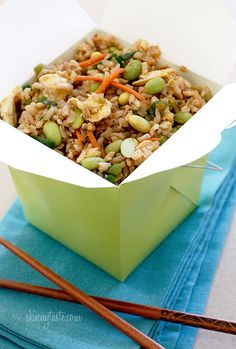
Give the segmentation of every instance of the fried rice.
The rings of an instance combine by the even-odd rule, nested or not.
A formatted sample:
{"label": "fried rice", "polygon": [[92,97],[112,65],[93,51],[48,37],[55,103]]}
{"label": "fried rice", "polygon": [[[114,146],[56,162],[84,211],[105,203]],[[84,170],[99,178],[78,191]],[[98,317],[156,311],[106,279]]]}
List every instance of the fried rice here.
{"label": "fried rice", "polygon": [[[187,121],[181,119],[178,115],[193,116],[211,97],[211,92],[207,86],[194,86],[182,76],[187,68],[183,67],[175,69],[160,63],[160,48],[155,45],[151,45],[145,40],[138,39],[131,47],[127,48],[115,37],[108,35],[102,35],[97,33],[92,38],[88,37],[78,46],[77,52],[73,59],[49,65],[40,65],[35,68],[36,74],[36,82],[15,88],[0,104],[0,110],[1,118],[26,134],[47,145],[68,158],[110,181],[116,184],[120,183],[179,129]],[[164,82],[161,91],[148,93],[147,83],[157,78]],[[127,67],[138,61],[141,69],[137,77],[128,80]],[[109,78],[111,79],[101,94],[99,90]],[[118,71],[122,72],[112,79],[112,74]],[[58,136],[55,140],[55,130]]]}

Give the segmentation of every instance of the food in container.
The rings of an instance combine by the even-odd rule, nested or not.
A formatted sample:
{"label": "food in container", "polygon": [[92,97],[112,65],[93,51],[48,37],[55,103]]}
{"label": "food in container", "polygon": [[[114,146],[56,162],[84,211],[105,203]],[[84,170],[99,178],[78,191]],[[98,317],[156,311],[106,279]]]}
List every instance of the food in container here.
{"label": "food in container", "polygon": [[89,170],[115,184],[119,184],[177,131],[201,108],[205,105],[212,95],[210,89],[206,86],[194,85],[181,75],[186,71],[186,67],[174,68],[160,62],[161,51],[158,45],[151,45],[145,40],[139,39],[129,47],[125,47],[118,39],[111,35],[95,33],[92,37],[88,37],[78,45],[77,52],[71,59],[59,61],[50,65],[38,64],[34,69],[36,76],[35,81],[16,87],[11,94],[3,99],[0,105],[0,114],[3,120],[47,146]]}

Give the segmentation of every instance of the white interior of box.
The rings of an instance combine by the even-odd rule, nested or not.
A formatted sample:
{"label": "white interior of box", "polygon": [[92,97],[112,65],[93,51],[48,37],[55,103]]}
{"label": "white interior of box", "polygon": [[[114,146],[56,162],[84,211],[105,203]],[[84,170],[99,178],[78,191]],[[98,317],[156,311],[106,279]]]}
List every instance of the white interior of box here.
{"label": "white interior of box", "polygon": [[[155,152],[126,179],[121,185],[147,176],[152,174],[174,168],[192,162],[212,150],[220,141],[222,131],[236,119],[235,112],[233,105],[236,88],[235,84],[226,86],[217,92],[221,86],[197,74],[188,71],[187,78],[192,82],[209,86],[215,95],[198,113]],[[85,187],[115,187],[111,183],[78,165],[50,149],[5,123],[0,120],[0,160],[15,168],[62,181]],[[25,63],[24,57],[17,58],[17,66],[20,71],[13,77],[5,72],[3,76],[6,83],[4,89],[29,80],[32,67],[39,62],[49,63],[56,59],[69,59],[74,55],[76,47],[81,40],[89,32],[94,33],[94,23],[81,8],[75,0],[61,1],[59,6],[54,8],[54,16],[63,19],[67,9],[74,7],[74,11],[70,11],[70,21],[66,20],[64,25],[56,26],[60,34],[63,30],[63,36],[59,39],[58,33],[53,30],[54,19],[47,30],[42,29],[41,36],[47,43],[46,53],[40,48],[33,52],[37,45],[31,46]],[[7,0],[8,7],[7,11],[14,9],[19,5],[19,12],[22,5],[27,6],[32,10],[32,2],[24,0],[19,3],[13,0]],[[0,32],[3,27],[1,20],[5,18],[0,10]],[[51,2],[43,0],[39,4],[52,6]],[[69,29],[65,31],[65,25],[70,23]],[[74,26],[74,22],[79,19],[79,25]],[[13,39],[15,27],[10,36]],[[3,46],[9,47],[8,40]],[[54,7],[58,1],[52,0]],[[66,47],[71,47],[62,54]],[[34,23],[37,27],[37,17]],[[51,41],[53,35],[57,37]],[[172,66],[175,64],[167,62]],[[51,16],[45,20],[50,20]],[[53,44],[52,48],[49,43]]]}

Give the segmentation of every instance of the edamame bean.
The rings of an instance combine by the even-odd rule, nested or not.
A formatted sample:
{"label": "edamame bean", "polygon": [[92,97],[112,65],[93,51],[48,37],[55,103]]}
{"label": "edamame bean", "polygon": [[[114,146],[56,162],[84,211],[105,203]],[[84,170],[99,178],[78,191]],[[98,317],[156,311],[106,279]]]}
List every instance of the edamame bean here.
{"label": "edamame bean", "polygon": [[89,87],[89,92],[95,92],[100,85],[100,83],[95,81],[94,82],[90,82]]}
{"label": "edamame bean", "polygon": [[174,118],[177,123],[182,124],[186,123],[192,116],[190,113],[181,111],[180,111],[176,112],[176,113]]}
{"label": "edamame bean", "polygon": [[165,85],[165,81],[160,77],[157,77],[150,80],[145,84],[144,89],[146,93],[151,94],[155,94],[160,92],[164,89]]}
{"label": "edamame bean", "polygon": [[150,123],[145,119],[142,117],[138,115],[130,114],[128,118],[128,122],[133,128],[142,133],[148,133],[151,127]]}
{"label": "edamame bean", "polygon": [[142,72],[142,65],[140,61],[138,60],[133,60],[126,66],[124,74],[124,79],[131,81],[137,79]]}
{"label": "edamame bean", "polygon": [[112,165],[111,166],[108,170],[107,172],[110,174],[112,174],[116,176],[120,175],[120,174],[122,171],[122,167],[120,163],[116,163]]}
{"label": "edamame bean", "polygon": [[45,66],[44,64],[40,63],[34,67],[34,71],[37,76]]}
{"label": "edamame bean", "polygon": [[114,141],[108,145],[107,145],[105,149],[105,153],[108,154],[109,152],[113,152],[118,153],[120,150],[121,145],[122,141],[123,140],[118,140]]}
{"label": "edamame bean", "polygon": [[90,57],[93,58],[99,57],[102,53],[98,51],[94,51],[91,55]]}
{"label": "edamame bean", "polygon": [[48,121],[44,124],[43,128],[43,132],[46,138],[51,141],[55,143],[55,146],[58,146],[60,143],[61,145],[62,138],[61,134],[60,129],[57,123],[52,121]]}
{"label": "edamame bean", "polygon": [[75,119],[71,125],[72,128],[75,129],[79,129],[81,127],[84,122],[84,120],[82,116],[81,115],[82,111],[79,109],[75,109],[74,111],[76,115]]}
{"label": "edamame bean", "polygon": [[88,170],[92,170],[97,169],[100,162],[104,162],[104,159],[100,157],[88,157],[84,159],[79,163]]}
{"label": "edamame bean", "polygon": [[123,92],[123,94],[122,92],[118,98],[118,102],[120,105],[124,105],[128,103],[129,101],[130,94],[127,92]]}
{"label": "edamame bean", "polygon": [[121,149],[121,153],[124,157],[128,158],[132,158],[131,157],[135,151],[137,143],[137,141],[133,138],[128,138],[123,141],[122,140]]}

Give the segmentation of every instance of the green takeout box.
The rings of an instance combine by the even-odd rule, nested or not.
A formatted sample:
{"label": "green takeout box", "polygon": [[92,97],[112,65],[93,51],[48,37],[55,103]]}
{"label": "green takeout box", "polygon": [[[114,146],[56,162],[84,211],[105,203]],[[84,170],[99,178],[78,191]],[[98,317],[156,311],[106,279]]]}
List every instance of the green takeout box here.
{"label": "green takeout box", "polygon": [[[62,156],[0,120],[0,160],[8,165],[20,199],[26,218],[30,223],[93,263],[122,282],[198,205],[207,153],[219,143],[221,131],[231,122],[235,87],[222,90],[211,100],[187,123],[130,175],[135,180],[125,181],[118,187]],[[40,62],[49,63],[56,57],[66,59],[72,58],[82,38],[93,33],[96,26],[80,6],[77,0],[70,0],[70,5],[65,1],[58,2],[57,7],[43,0],[41,6],[47,7],[42,25],[40,16],[36,16],[34,3],[27,2],[27,12],[20,11],[26,4],[26,0],[20,2],[6,1],[0,10],[0,29],[7,36],[2,45],[7,55],[3,55],[0,67],[0,98],[4,97],[9,89],[15,85],[30,79],[32,68]],[[186,43],[191,42],[194,32],[198,35],[199,26],[190,26],[186,32],[186,23],[180,20],[176,28],[175,12],[168,9],[168,3],[155,2],[156,8],[163,11],[152,11],[137,1],[131,0],[126,3],[126,14],[118,2],[108,2],[100,27],[130,41],[134,34],[130,27],[130,13],[135,9],[134,24],[143,23],[135,26],[135,37],[146,37],[151,42],[159,41],[165,52],[166,56],[181,64],[193,65],[200,75],[189,72],[182,74],[194,84],[208,85],[214,94],[219,90],[223,75],[222,69],[232,64],[232,40],[227,40],[228,59],[226,63],[226,49],[219,51],[219,45],[211,40],[211,49],[218,53],[213,55],[216,66],[221,67],[221,82],[208,75],[209,80],[205,78],[209,61],[204,53],[210,42],[202,40],[196,50],[198,57],[189,51],[189,45],[184,44],[184,40],[174,44],[182,49],[175,50],[168,31],[164,30],[166,23],[175,27],[172,33],[179,32],[179,38],[186,38]],[[14,31],[5,30],[4,19],[10,17],[15,28],[19,28],[19,35],[24,28],[28,44],[23,47]],[[227,28],[226,33],[230,32],[230,24],[226,15],[223,28]],[[185,7],[186,17],[192,16],[192,8]],[[222,34],[222,27],[218,30],[218,21],[214,29]],[[58,18],[63,18],[63,26],[58,25]],[[18,52],[16,66],[15,61],[15,50]],[[124,25],[119,24],[124,15]],[[175,65],[163,60],[163,64]],[[226,118],[221,118],[223,109]],[[28,27],[34,27],[34,31],[29,31]],[[163,20],[164,26],[157,24]],[[62,55],[65,47],[70,47]],[[207,21],[205,27],[210,28]],[[198,58],[204,56],[204,61]],[[208,29],[203,33],[208,34]]]}
{"label": "green takeout box", "polygon": [[[195,209],[198,204],[204,169],[200,168],[180,167],[179,168],[155,174],[142,179],[113,188],[84,188],[11,168],[10,169],[26,218],[30,223],[98,266],[122,282],[168,235],[182,221]],[[205,166],[206,156],[198,160],[194,164]]]}

